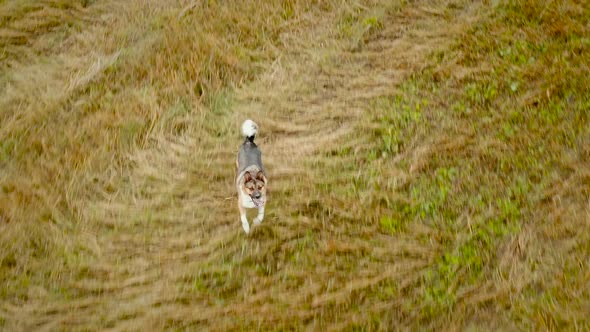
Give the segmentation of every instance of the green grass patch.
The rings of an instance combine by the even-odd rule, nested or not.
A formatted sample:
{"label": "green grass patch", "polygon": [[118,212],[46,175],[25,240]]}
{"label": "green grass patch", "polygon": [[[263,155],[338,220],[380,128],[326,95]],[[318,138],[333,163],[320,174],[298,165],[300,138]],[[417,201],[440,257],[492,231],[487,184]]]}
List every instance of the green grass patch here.
{"label": "green grass patch", "polygon": [[[589,7],[573,1],[545,4],[537,1],[503,2],[469,31],[461,36],[449,50],[432,55],[432,65],[415,75],[403,85],[399,95],[374,99],[368,109],[372,116],[370,128],[372,143],[361,158],[367,161],[362,172],[380,190],[390,187],[391,179],[379,177],[393,167],[406,177],[402,185],[395,186],[395,195],[379,205],[379,216],[368,215],[383,232],[395,236],[413,236],[413,225],[422,224],[436,230],[436,236],[430,240],[440,244],[441,253],[432,265],[423,271],[423,278],[418,283],[420,297],[408,300],[407,308],[422,308],[421,322],[431,322],[464,310],[465,292],[491,282],[495,274],[505,270],[500,253],[510,241],[521,236],[524,228],[555,223],[556,207],[542,198],[544,193],[576,173],[575,169],[588,160],[585,144],[590,144],[588,103],[590,98],[584,83],[590,72],[590,62],[584,54],[588,51],[590,32],[585,24],[590,17]],[[506,316],[529,327],[560,328],[587,321],[581,314],[566,318],[562,313],[549,313],[547,304],[566,310],[555,303],[570,303],[580,310],[585,301],[548,291],[542,298],[529,294],[518,300],[538,308],[526,313],[513,313]],[[582,209],[589,196],[582,184],[570,184],[578,190],[567,198],[574,210]],[[555,283],[554,274],[561,269],[557,266],[544,272],[542,288]],[[583,245],[576,253],[559,252],[561,264],[571,264],[571,259],[588,249]],[[512,306],[509,289],[505,295],[495,299],[495,307]],[[457,65],[464,68],[483,68],[475,74],[456,77]],[[569,233],[569,239],[575,241],[585,237]],[[529,316],[536,311],[541,315],[538,320]],[[535,241],[542,242],[542,234],[536,234]],[[365,185],[363,191],[371,192],[371,185]],[[485,301],[477,309],[486,310]],[[571,287],[580,291],[580,283]]]}

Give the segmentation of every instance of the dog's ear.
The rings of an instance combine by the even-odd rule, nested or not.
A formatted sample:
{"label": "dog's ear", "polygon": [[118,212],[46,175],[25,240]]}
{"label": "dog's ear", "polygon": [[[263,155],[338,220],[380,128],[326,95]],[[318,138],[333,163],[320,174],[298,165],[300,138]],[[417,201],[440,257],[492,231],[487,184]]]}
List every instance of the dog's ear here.
{"label": "dog's ear", "polygon": [[264,175],[262,171],[259,171],[256,176],[256,179],[261,181],[266,182],[265,179]]}
{"label": "dog's ear", "polygon": [[252,180],[253,179],[251,173],[249,172],[245,172],[244,176],[243,179],[244,177],[244,182],[248,182]]}

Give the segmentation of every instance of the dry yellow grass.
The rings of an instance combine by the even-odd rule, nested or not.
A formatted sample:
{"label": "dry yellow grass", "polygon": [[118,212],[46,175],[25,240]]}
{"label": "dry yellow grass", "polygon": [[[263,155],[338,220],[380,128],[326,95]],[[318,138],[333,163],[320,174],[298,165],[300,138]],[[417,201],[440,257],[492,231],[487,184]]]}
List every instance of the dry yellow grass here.
{"label": "dry yellow grass", "polygon": [[[438,329],[589,329],[590,171],[589,95],[584,81],[589,74],[589,6],[577,1],[552,2],[528,1],[482,4],[465,1],[247,1],[240,3],[213,1],[47,1],[0,1],[0,298],[0,327],[7,330],[54,329],[102,330],[179,329],[345,330]],[[239,123],[249,116],[261,125],[259,141],[270,177],[271,196],[265,223],[245,237],[238,221],[233,182]]]}

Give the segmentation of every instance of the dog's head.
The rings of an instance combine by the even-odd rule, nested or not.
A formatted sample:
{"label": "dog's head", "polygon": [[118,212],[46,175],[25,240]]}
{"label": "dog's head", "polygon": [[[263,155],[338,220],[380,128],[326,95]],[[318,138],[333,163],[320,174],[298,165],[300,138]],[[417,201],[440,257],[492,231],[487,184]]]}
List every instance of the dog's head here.
{"label": "dog's head", "polygon": [[250,196],[255,205],[255,206],[259,207],[264,205],[266,201],[266,185],[267,181],[262,171],[258,171],[254,177],[250,172],[245,172],[243,177],[242,188],[243,192]]}

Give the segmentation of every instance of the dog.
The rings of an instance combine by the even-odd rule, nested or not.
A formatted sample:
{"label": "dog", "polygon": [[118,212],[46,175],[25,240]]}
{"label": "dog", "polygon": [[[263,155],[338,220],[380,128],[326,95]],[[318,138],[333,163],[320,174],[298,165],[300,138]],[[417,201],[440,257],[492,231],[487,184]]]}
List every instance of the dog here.
{"label": "dog", "polygon": [[265,170],[262,164],[262,158],[260,149],[254,142],[258,129],[258,125],[248,118],[242,125],[241,130],[245,139],[238,151],[236,163],[237,169],[236,184],[238,195],[238,205],[242,227],[246,234],[250,234],[250,226],[247,219],[246,213],[246,209],[258,208],[258,215],[253,221],[253,225],[258,225],[263,221],[265,210],[265,206],[267,199],[267,186],[268,182]]}

